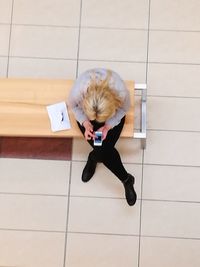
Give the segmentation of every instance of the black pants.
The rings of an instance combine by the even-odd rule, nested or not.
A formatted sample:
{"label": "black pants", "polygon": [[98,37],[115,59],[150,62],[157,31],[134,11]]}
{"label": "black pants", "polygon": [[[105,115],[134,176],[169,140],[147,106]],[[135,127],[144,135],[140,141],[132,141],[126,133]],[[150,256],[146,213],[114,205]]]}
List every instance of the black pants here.
{"label": "black pants", "polygon": [[[119,138],[120,135],[124,125],[125,119],[125,117],[123,117],[120,123],[116,126],[109,130],[106,139],[103,141],[102,146],[94,146],[93,141],[94,140],[87,140],[90,145],[91,145],[93,149],[90,153],[89,155],[89,159],[97,162],[101,162],[122,181],[126,180],[128,174],[123,165],[120,157],[119,153],[114,146]],[[98,130],[98,129],[104,125],[93,121],[91,121],[94,131]],[[80,129],[84,136],[85,128],[78,122],[77,122]]]}

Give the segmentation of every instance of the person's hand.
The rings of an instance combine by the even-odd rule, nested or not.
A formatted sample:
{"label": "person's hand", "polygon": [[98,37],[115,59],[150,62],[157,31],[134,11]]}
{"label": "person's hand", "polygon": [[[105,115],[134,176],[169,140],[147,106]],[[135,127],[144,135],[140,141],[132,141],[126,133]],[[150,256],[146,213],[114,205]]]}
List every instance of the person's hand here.
{"label": "person's hand", "polygon": [[83,125],[85,129],[85,131],[84,135],[86,140],[89,140],[94,139],[93,126],[90,122],[90,121],[87,120],[83,122]]}
{"label": "person's hand", "polygon": [[104,126],[98,129],[98,131],[102,132],[102,140],[105,140],[108,132],[112,127],[108,125],[105,124]]}

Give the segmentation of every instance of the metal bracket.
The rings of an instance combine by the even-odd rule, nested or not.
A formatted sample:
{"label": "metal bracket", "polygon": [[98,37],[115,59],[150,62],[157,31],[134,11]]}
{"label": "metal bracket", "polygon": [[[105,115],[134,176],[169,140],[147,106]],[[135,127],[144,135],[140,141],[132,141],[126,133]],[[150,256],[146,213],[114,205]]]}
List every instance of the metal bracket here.
{"label": "metal bracket", "polygon": [[137,84],[136,82],[135,86],[135,90],[141,91],[141,120],[140,124],[141,124],[139,132],[134,132],[133,136],[137,139],[141,139],[141,145],[142,149],[145,149],[146,147],[147,129],[146,125],[147,119],[147,84]]}

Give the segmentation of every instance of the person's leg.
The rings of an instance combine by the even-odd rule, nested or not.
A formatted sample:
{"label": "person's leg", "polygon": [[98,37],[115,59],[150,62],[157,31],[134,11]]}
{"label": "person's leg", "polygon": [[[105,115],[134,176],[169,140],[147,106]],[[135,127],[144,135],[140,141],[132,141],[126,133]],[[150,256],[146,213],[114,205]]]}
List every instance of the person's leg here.
{"label": "person's leg", "polygon": [[112,172],[122,181],[126,179],[128,174],[123,165],[119,153],[115,147],[115,145],[119,138],[123,128],[125,121],[125,117],[124,117],[119,124],[112,128],[108,133],[106,138],[103,142],[101,147],[94,147],[94,154],[98,156],[95,157],[100,157],[101,160],[106,167]]}
{"label": "person's leg", "polygon": [[[121,158],[118,152],[114,147],[121,133],[124,124],[125,118],[123,118],[119,124],[109,131],[105,140],[103,141],[102,146],[94,146],[93,140],[88,140],[88,143],[93,147],[93,151],[89,155],[87,163],[83,171],[82,180],[89,181],[93,175],[95,171],[96,165],[97,162],[101,162],[118,177],[123,184],[125,189],[125,193],[126,199],[129,205],[134,205],[136,201],[137,197],[136,193],[133,186],[135,179],[131,174],[127,173],[122,163]],[[78,123],[78,125],[82,133],[84,134],[85,130],[83,126]],[[94,131],[98,130],[99,125],[94,124]]]}
{"label": "person's leg", "polygon": [[[96,169],[97,161],[94,156],[93,153],[93,151],[91,151],[88,156],[87,162],[83,170],[81,179],[82,179],[83,182],[87,182],[91,179],[94,174]],[[84,137],[85,129],[77,120],[78,127],[80,128],[80,129]],[[91,140],[87,140],[92,147],[92,145],[93,141]]]}
{"label": "person's leg", "polygon": [[[135,179],[135,178],[125,170],[119,153],[114,146],[119,138],[120,135],[124,125],[125,120],[125,116],[118,125],[109,131],[107,136],[102,145],[101,155],[101,159],[105,166],[115,174],[123,184],[124,186],[126,199],[128,203],[130,206],[134,205],[137,199],[137,195],[134,189],[133,183],[134,185]],[[93,154],[96,150],[94,148],[94,150]]]}
{"label": "person's leg", "polygon": [[[125,116],[119,124],[109,131],[105,140],[103,141],[102,146],[94,146],[93,141],[94,140],[88,140],[88,143],[92,146],[93,150],[89,153],[88,161],[101,162],[118,177],[121,181],[126,180],[128,174],[123,165],[119,154],[115,147],[114,147],[117,141],[118,140],[124,125],[125,120]],[[95,131],[102,126],[95,122],[92,122]],[[85,129],[79,122],[78,125],[80,129],[84,136]]]}

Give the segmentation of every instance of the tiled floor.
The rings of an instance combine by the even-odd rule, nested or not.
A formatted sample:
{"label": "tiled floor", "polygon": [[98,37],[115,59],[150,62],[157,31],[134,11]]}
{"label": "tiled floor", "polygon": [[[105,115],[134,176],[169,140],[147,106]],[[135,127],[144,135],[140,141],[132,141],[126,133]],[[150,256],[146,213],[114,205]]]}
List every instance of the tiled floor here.
{"label": "tiled floor", "polygon": [[[80,176],[90,148],[83,140],[73,140],[71,153],[62,161],[59,157],[63,152],[64,143],[58,143],[59,151],[53,160],[31,159],[22,142],[0,140],[1,155],[0,164],[0,266],[47,267],[183,267],[200,267],[200,261],[200,179],[200,128],[199,124],[200,110],[200,1],[149,0],[100,0],[0,0],[0,77],[76,78],[79,73],[91,67],[108,67],[120,73],[123,78],[148,83],[148,130],[147,149],[142,151],[138,140],[121,139],[117,145],[127,170],[135,175],[138,200],[134,207],[129,207],[126,203],[122,186],[116,178],[103,165],[98,165],[94,178],[87,184],[81,183]],[[26,159],[13,159],[13,142],[19,157]],[[35,146],[44,153],[44,149],[36,142]],[[46,153],[53,153],[49,146]],[[31,156],[37,158],[37,153]],[[70,145],[65,148],[70,150]]]}

